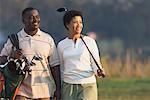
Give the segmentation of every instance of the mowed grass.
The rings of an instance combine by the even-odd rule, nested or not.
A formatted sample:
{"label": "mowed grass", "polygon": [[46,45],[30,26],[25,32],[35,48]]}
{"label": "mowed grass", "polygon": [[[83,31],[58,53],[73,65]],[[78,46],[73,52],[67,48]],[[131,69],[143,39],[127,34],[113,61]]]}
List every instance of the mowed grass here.
{"label": "mowed grass", "polygon": [[106,78],[102,79],[99,79],[97,80],[98,84],[98,90],[99,96],[98,100],[150,100],[150,78],[132,78],[128,79],[116,78]]}

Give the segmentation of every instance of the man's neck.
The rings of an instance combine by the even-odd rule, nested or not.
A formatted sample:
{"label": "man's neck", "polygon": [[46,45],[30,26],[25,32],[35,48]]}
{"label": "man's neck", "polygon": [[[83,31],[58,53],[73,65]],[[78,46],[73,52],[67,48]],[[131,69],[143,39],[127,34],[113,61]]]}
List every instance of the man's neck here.
{"label": "man's neck", "polygon": [[32,36],[36,34],[38,31],[38,29],[34,30],[31,31],[31,30],[24,29],[24,30],[27,34]]}

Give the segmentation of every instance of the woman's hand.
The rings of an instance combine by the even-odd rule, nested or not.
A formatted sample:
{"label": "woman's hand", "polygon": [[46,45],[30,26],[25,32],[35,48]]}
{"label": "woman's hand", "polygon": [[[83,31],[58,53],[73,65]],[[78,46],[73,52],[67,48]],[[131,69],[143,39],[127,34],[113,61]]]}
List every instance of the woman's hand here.
{"label": "woman's hand", "polygon": [[105,77],[105,73],[104,69],[98,69],[97,72],[97,76],[105,78],[103,77]]}

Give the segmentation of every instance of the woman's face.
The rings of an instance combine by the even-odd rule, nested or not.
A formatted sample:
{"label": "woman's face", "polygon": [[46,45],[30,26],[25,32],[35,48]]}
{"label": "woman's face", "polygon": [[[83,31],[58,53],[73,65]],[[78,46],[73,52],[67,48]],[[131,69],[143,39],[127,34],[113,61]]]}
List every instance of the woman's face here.
{"label": "woman's face", "polygon": [[83,24],[81,16],[77,16],[73,17],[69,24],[67,24],[68,29],[71,34],[75,35],[76,34],[80,34],[82,32]]}

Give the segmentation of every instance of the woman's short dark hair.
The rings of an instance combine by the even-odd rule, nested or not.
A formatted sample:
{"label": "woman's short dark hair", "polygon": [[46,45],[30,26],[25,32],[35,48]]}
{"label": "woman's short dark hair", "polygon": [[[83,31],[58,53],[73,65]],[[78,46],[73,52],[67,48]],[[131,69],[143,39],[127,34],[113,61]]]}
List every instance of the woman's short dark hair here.
{"label": "woman's short dark hair", "polygon": [[81,11],[71,10],[69,11],[68,11],[64,14],[63,18],[63,22],[66,29],[68,30],[67,25],[68,24],[69,24],[73,17],[77,16],[81,16],[82,20],[83,18],[83,16]]}

